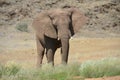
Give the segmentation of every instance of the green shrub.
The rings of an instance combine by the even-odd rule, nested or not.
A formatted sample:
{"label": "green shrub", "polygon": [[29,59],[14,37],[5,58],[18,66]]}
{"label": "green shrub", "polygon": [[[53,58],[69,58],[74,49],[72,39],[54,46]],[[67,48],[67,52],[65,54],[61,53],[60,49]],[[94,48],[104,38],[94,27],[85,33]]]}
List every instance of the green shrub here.
{"label": "green shrub", "polygon": [[28,25],[25,23],[19,23],[18,25],[17,23],[16,29],[22,32],[28,32]]}
{"label": "green shrub", "polygon": [[109,59],[104,59],[96,61],[88,61],[84,63],[82,63],[80,69],[79,68],[80,72],[81,77],[82,76],[91,78],[92,77],[96,77],[111,76],[120,75],[120,59],[114,58],[107,58]]}
{"label": "green shrub", "polygon": [[0,78],[4,76],[14,76],[19,72],[20,68],[20,66],[17,66],[19,65],[12,63],[14,62],[10,62],[5,65],[0,65]]}

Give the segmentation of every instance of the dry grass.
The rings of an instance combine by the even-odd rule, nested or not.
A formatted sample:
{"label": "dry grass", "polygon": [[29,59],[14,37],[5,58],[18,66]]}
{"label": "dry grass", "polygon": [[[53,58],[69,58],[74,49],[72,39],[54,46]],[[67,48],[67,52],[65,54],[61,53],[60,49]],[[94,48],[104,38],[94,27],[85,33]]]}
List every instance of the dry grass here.
{"label": "dry grass", "polygon": [[[69,63],[74,62],[83,62],[87,60],[95,60],[107,57],[120,57],[120,38],[83,38],[79,39],[72,39],[70,42],[70,48]],[[21,64],[25,65],[27,63],[26,67],[28,65],[33,67],[34,65],[35,67],[36,57],[36,49],[35,40],[13,40],[12,42],[12,39],[8,46],[4,45],[6,47],[1,51],[0,56],[0,63],[6,63],[8,61],[15,61]],[[55,55],[55,65],[60,64],[61,60],[60,54],[60,50],[58,49]],[[44,55],[44,59],[43,63],[47,63],[46,58]]]}

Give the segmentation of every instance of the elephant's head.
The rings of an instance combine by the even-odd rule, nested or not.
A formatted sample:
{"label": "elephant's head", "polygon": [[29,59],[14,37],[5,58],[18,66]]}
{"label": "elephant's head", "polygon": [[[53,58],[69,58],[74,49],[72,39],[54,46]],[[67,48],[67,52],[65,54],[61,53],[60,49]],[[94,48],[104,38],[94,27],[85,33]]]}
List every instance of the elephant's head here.
{"label": "elephant's head", "polygon": [[[88,18],[77,9],[75,8],[66,8],[64,9],[57,9],[48,11],[48,15],[50,18],[52,22],[53,26],[51,26],[51,29],[49,29],[51,32],[51,34],[50,33],[46,34],[48,36],[54,38],[56,38],[56,36],[59,38],[69,38],[75,34],[75,33],[79,31],[80,27],[84,25],[86,23],[87,19]],[[54,33],[55,33],[57,34],[53,36],[49,36],[52,35]],[[53,32],[54,31],[56,32]]]}
{"label": "elephant's head", "polygon": [[58,36],[58,38],[70,38],[71,34],[70,29],[71,18],[70,20],[71,13],[68,12],[68,11],[61,9],[57,9],[53,12],[55,13],[51,13],[50,11],[49,15],[53,23],[53,24]]}

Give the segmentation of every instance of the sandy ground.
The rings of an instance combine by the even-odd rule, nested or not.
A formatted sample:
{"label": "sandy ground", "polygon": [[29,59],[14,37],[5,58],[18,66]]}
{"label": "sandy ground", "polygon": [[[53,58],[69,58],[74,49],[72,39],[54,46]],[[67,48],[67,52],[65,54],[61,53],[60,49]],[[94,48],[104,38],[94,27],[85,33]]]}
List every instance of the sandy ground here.
{"label": "sandy ground", "polygon": [[[112,57],[120,57],[120,38],[81,38],[79,39],[71,39],[70,42],[70,50],[69,59],[69,63],[74,62],[83,62],[87,60],[94,60],[109,57],[107,58]],[[0,53],[0,63],[6,63],[8,61],[13,61],[18,62],[22,64],[25,64],[31,66],[35,66],[36,58],[37,54],[36,56],[36,44],[35,40],[13,40],[12,42],[12,40],[9,42],[4,43],[4,46],[2,41],[1,44],[2,42]],[[61,60],[60,53],[60,49],[58,49],[55,55],[55,65],[60,64]],[[43,63],[46,63],[46,58],[44,55],[44,59]]]}

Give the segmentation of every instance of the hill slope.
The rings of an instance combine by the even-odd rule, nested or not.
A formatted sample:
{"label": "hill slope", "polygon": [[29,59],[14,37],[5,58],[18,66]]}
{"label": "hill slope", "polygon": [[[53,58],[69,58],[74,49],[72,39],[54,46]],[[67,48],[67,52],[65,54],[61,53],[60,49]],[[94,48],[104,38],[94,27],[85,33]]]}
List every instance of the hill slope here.
{"label": "hill slope", "polygon": [[120,31],[120,3],[119,5],[120,1],[118,0],[0,0],[0,29],[3,26],[8,28],[10,25],[12,28],[13,24],[15,26],[20,24],[18,23],[24,24],[24,23],[28,25],[29,26],[36,14],[40,12],[41,10],[53,8],[59,8],[68,5],[72,6],[76,6],[78,8],[87,15],[90,19],[86,25],[82,28],[80,33],[78,33],[76,37],[82,36],[89,37],[108,37],[106,36],[115,37],[119,37]]}

